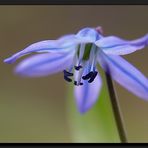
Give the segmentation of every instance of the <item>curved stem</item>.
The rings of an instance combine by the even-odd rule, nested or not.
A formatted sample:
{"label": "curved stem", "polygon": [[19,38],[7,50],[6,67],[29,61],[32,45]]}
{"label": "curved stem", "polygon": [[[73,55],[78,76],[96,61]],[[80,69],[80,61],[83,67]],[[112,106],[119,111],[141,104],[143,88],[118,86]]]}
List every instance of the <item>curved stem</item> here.
{"label": "curved stem", "polygon": [[118,101],[116,97],[115,92],[113,85],[112,79],[111,79],[110,75],[109,75],[106,73],[105,72],[107,83],[107,84],[109,92],[111,103],[114,115],[117,127],[119,133],[120,139],[122,143],[127,143],[127,139],[125,129],[123,125],[123,122],[121,114],[119,107]]}

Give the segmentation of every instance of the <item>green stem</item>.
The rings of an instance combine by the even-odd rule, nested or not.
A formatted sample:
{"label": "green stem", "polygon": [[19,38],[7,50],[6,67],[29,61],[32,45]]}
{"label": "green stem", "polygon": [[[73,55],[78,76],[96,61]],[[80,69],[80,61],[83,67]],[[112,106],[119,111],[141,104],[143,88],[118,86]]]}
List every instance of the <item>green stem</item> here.
{"label": "green stem", "polygon": [[106,73],[105,72],[107,83],[107,84],[109,92],[111,103],[114,115],[117,127],[119,134],[120,139],[122,143],[127,143],[127,139],[125,129],[123,125],[123,120],[122,120],[120,111],[117,99],[115,94],[115,90],[114,89],[112,80],[110,76],[111,75],[109,75]]}

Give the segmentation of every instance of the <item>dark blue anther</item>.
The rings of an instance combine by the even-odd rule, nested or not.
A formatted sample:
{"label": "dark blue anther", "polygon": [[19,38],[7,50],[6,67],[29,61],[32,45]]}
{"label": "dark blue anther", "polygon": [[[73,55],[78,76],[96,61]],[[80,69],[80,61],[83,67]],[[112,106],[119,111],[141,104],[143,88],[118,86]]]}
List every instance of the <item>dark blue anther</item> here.
{"label": "dark blue anther", "polygon": [[[78,86],[77,81],[74,81],[74,85]],[[80,82],[79,86],[80,85],[82,85],[84,84]]]}
{"label": "dark blue anther", "polygon": [[69,72],[65,70],[63,71],[64,73],[64,79],[69,82],[72,82],[72,79],[68,78],[71,76],[74,76],[72,75],[74,74]]}
{"label": "dark blue anther", "polygon": [[64,76],[64,79],[68,82],[72,82],[72,79],[71,79],[66,76]]}
{"label": "dark blue anther", "polygon": [[93,82],[96,77],[98,72],[95,71],[91,77],[88,82],[90,83]]}
{"label": "dark blue anther", "polygon": [[73,73],[67,72],[69,71],[64,70],[63,73],[64,71],[64,76],[73,76]]}
{"label": "dark blue anther", "polygon": [[[91,71],[91,72],[89,72],[88,74],[82,77],[84,80],[88,80],[89,83],[93,82],[95,78],[97,75],[98,72],[95,71],[93,72]],[[88,79],[89,79],[89,80]]]}
{"label": "dark blue anther", "polygon": [[73,67],[77,70],[79,70],[83,67],[80,65],[79,66],[75,66]]}
{"label": "dark blue anther", "polygon": [[91,78],[93,76],[93,72],[89,72],[88,74],[82,77],[82,79],[86,80]]}
{"label": "dark blue anther", "polygon": [[77,81],[74,81],[74,85],[77,85]]}

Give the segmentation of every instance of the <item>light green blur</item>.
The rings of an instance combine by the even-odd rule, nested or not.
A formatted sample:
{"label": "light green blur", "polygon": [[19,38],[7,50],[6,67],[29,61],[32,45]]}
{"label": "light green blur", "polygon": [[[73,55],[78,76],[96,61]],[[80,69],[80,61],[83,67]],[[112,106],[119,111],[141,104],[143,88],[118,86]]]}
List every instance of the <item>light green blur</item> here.
{"label": "light green blur", "polygon": [[109,96],[107,87],[104,73],[100,70],[98,71],[101,71],[101,75],[103,79],[103,87],[100,96],[98,96],[98,100],[97,102],[92,109],[84,114],[81,114],[77,111],[76,106],[75,100],[72,94],[73,94],[73,86],[71,85],[69,86],[68,93],[68,101],[67,106],[68,108],[67,113],[69,117],[69,124],[71,128],[70,129],[71,134],[72,138],[72,142],[101,142],[101,143],[105,142],[109,143],[110,142],[120,142],[120,141],[113,113]]}

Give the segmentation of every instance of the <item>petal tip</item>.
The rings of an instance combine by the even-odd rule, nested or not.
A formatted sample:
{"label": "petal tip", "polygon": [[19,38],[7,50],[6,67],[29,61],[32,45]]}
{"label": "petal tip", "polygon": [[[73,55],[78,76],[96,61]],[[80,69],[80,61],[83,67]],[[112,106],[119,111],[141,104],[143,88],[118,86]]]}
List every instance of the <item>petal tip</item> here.
{"label": "petal tip", "polygon": [[8,58],[4,59],[4,61],[2,62],[9,64],[11,64],[15,62],[17,58],[17,54],[14,55]]}
{"label": "petal tip", "polygon": [[10,64],[14,62],[11,57],[4,59],[3,62],[9,64]]}
{"label": "petal tip", "polygon": [[84,105],[80,107],[79,105],[78,110],[81,115],[87,114],[86,113],[90,110],[91,110],[94,104],[93,104],[89,106],[87,105],[88,106]]}
{"label": "petal tip", "polygon": [[89,110],[85,108],[80,108],[82,109],[78,109],[79,113],[82,115],[83,115]]}

